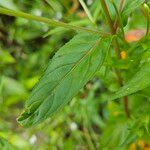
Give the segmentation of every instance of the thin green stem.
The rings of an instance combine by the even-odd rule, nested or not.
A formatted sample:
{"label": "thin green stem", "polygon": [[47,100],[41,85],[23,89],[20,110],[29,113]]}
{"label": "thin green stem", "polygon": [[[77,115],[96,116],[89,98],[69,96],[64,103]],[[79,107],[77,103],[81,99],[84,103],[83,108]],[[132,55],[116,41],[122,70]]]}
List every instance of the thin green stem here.
{"label": "thin green stem", "polygon": [[105,0],[100,0],[102,7],[105,13],[108,24],[112,34],[115,34],[115,31],[113,27],[113,22],[110,16],[109,11],[105,2]]}
{"label": "thin green stem", "polygon": [[117,8],[116,4],[112,1],[112,4],[117,14],[117,16],[120,26],[122,32],[123,38],[125,37],[124,28],[123,30],[123,25],[119,11]]}
{"label": "thin green stem", "polygon": [[21,17],[27,19],[36,21],[41,22],[48,24],[52,26],[56,26],[63,27],[69,29],[73,29],[71,30],[86,32],[96,34],[103,36],[108,36],[111,34],[95,30],[85,28],[77,26],[72,25],[58,21],[55,21],[47,18],[36,16],[29,14],[19,11],[10,10],[5,8],[0,7],[0,13],[3,14],[16,17]]}
{"label": "thin green stem", "polygon": [[[100,0],[102,7],[105,13],[106,18],[110,29],[111,30],[111,34],[114,35],[116,33],[114,28],[113,25],[113,21],[112,21],[110,16],[109,11],[105,2],[105,0]],[[120,57],[120,52],[119,45],[117,39],[114,39],[114,44],[113,42],[115,49],[116,53],[119,59]]]}
{"label": "thin green stem", "polygon": [[83,125],[83,132],[87,141],[88,145],[90,150],[95,150],[95,146],[92,138],[88,128],[87,123],[89,119],[87,111],[87,107],[85,107],[85,114],[83,115],[86,115],[82,117],[84,118]]}
{"label": "thin green stem", "polygon": [[[121,0],[119,6],[119,14],[121,12],[126,1],[125,0]],[[118,15],[115,20],[114,27],[116,32],[118,25]]]}
{"label": "thin green stem", "polygon": [[95,24],[94,20],[91,14],[84,1],[83,0],[79,0],[79,1],[83,8],[88,17],[91,22]]}
{"label": "thin green stem", "polygon": [[150,15],[148,13],[147,15],[147,28],[145,37],[147,37],[149,33],[150,25]]}
{"label": "thin green stem", "polygon": [[90,150],[95,150],[95,147],[93,142],[91,138],[91,136],[87,128],[84,127],[83,129],[84,135],[86,139]]}
{"label": "thin green stem", "polygon": [[125,0],[121,0],[120,3],[119,8],[119,12],[121,12],[125,3]]}
{"label": "thin green stem", "polygon": [[143,14],[146,19],[147,23],[146,27],[146,31],[145,38],[148,36],[150,28],[150,9],[146,3],[142,6],[141,5],[141,9]]}
{"label": "thin green stem", "polygon": [[[117,33],[116,32],[116,31],[113,25],[113,21],[112,21],[110,16],[109,11],[105,2],[105,0],[100,0],[102,7],[104,11],[109,25],[111,32],[112,35]],[[124,97],[124,106],[125,112],[127,117],[131,117],[130,116],[128,105],[128,97]],[[118,82],[120,86],[123,86],[123,79],[122,79],[120,71],[116,69],[114,69],[117,76]],[[116,55],[117,53],[119,60],[120,58],[120,51],[119,44],[117,39],[114,39],[114,44],[113,42],[116,51]],[[121,1],[124,2],[124,1],[125,0]]]}

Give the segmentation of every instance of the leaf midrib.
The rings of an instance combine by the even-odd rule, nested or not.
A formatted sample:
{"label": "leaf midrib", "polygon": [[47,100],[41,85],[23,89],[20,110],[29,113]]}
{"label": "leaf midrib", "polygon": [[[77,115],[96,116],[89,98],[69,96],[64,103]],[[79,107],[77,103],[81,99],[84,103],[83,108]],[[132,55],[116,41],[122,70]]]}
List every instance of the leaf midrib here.
{"label": "leaf midrib", "polygon": [[[79,64],[81,63],[83,59],[89,55],[100,42],[102,38],[100,38],[100,39],[96,41],[94,45],[87,51],[88,52],[84,54],[83,57],[80,58],[75,64],[72,68],[72,69],[69,70],[71,71],[67,71],[69,72],[65,74],[61,79],[57,85],[52,89],[50,94],[44,98],[46,99],[53,94],[55,90],[56,90],[58,86],[60,86],[63,80],[73,71],[74,71],[74,70],[78,65]],[[41,106],[42,102],[41,103],[37,108],[36,110],[35,108],[35,111]],[[31,105],[36,101],[34,101],[29,105]],[[28,109],[27,107],[26,109]]]}

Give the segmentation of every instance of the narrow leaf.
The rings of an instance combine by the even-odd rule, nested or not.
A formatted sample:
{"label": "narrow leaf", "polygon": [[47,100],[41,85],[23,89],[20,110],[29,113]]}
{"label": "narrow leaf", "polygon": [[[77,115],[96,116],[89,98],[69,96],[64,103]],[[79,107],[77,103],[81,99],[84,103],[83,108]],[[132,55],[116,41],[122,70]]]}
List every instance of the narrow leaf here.
{"label": "narrow leaf", "polygon": [[89,19],[93,24],[94,22],[94,20],[91,14],[84,1],[83,0],[79,0],[79,1],[87,15]]}
{"label": "narrow leaf", "polygon": [[9,142],[9,141],[4,138],[0,136],[0,149],[3,150],[16,150],[16,147]]}
{"label": "narrow leaf", "polygon": [[[46,37],[57,33],[61,33],[61,34],[69,30],[69,29],[61,27],[56,27],[58,28],[55,28],[47,32],[43,37]],[[90,24],[90,21],[86,19],[83,20],[75,21],[68,23],[72,25],[85,26]]]}
{"label": "narrow leaf", "polygon": [[131,13],[143,3],[144,3],[145,0],[127,0],[127,1],[124,8],[122,12],[122,17],[124,17],[130,15],[130,13]]}
{"label": "narrow leaf", "polygon": [[111,100],[112,100],[126,96],[142,90],[150,86],[150,62],[148,62],[144,64],[143,65],[138,72],[134,75],[132,79],[128,81],[128,83],[118,90],[111,98]]}
{"label": "narrow leaf", "polygon": [[105,59],[107,53],[107,49],[109,48],[111,42],[111,38],[106,38],[104,39],[92,34],[79,34],[76,36],[59,50],[55,55],[51,61],[45,73],[33,90],[28,100],[26,101],[25,110],[21,115],[18,120],[21,125],[27,127],[37,124],[54,114],[57,110],[61,108],[72,99],[85,84],[93,77],[95,73],[102,65]]}
{"label": "narrow leaf", "polygon": [[5,7],[9,9],[16,10],[18,10],[18,7],[16,5],[13,1],[14,0],[6,0],[8,1],[4,0],[0,0],[0,6]]}

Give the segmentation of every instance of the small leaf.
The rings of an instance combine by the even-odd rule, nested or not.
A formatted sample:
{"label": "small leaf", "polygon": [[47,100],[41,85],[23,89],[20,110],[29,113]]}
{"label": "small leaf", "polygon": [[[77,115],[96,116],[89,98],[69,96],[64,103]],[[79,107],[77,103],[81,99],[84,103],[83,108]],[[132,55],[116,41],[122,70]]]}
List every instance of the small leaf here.
{"label": "small leaf", "polygon": [[126,96],[132,94],[141,90],[145,89],[145,88],[150,86],[150,62],[148,62],[144,64],[143,65],[138,72],[134,75],[132,79],[128,81],[128,83],[126,84],[115,93],[111,98],[111,100],[112,100]]}
{"label": "small leaf", "polygon": [[5,94],[10,95],[20,96],[23,97],[23,95],[26,95],[26,91],[23,85],[18,81],[12,78],[4,77],[2,78],[3,88],[3,92],[4,90]]}
{"label": "small leaf", "polygon": [[[67,31],[71,30],[66,28],[61,27],[57,27],[49,31],[45,34],[44,35],[43,37],[45,37],[58,33],[60,34],[61,32],[61,34],[66,32]],[[85,26],[86,26],[91,23],[90,21],[86,19],[82,19],[82,20],[70,22],[69,24],[72,25]]]}
{"label": "small leaf", "polygon": [[94,20],[91,14],[84,1],[83,0],[79,0],[79,1],[87,15],[89,19],[93,24],[94,22]]}
{"label": "small leaf", "polygon": [[15,63],[15,59],[11,56],[11,54],[4,50],[1,50],[0,48],[0,59],[2,64],[8,64]]}
{"label": "small leaf", "polygon": [[4,0],[0,0],[0,6],[14,10],[19,10],[16,5],[14,1],[13,3],[13,0],[6,0],[8,1]]}
{"label": "small leaf", "polygon": [[130,15],[130,13],[131,13],[143,3],[144,3],[145,0],[127,0],[127,1],[124,8],[122,12],[122,17],[124,18],[126,16]]}
{"label": "small leaf", "polygon": [[3,150],[16,150],[16,147],[10,143],[8,142],[9,141],[4,138],[0,136],[0,149]]}
{"label": "small leaf", "polygon": [[39,123],[51,116],[59,109],[61,108],[72,99],[85,84],[93,77],[95,73],[102,65],[104,61],[109,47],[111,42],[111,38],[107,38],[103,39],[98,36],[90,34],[79,34],[76,36],[59,50],[55,55],[49,64],[47,69],[37,85],[36,85],[29,98],[26,102],[25,111],[21,115],[17,121],[23,126],[28,127]]}
{"label": "small leaf", "polygon": [[150,92],[149,91],[150,87],[148,87],[142,90],[143,91],[138,92],[138,94],[144,97],[146,97],[150,102]]}

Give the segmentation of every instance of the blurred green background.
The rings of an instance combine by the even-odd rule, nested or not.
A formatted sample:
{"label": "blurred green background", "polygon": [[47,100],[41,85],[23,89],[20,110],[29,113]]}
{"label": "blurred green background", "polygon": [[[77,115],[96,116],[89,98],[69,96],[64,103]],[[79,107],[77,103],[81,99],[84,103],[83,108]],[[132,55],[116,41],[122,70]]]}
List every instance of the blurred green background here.
{"label": "blurred green background", "polygon": [[[107,102],[108,96],[105,85],[109,85],[109,90],[114,92],[118,85],[111,83],[111,78],[109,77],[114,75],[109,73],[105,81],[100,80],[103,73],[98,73],[96,77],[85,86],[80,92],[65,108],[43,123],[37,126],[26,129],[22,128],[16,121],[16,119],[20,113],[30,92],[44,71],[49,61],[58,49],[68,41],[75,35],[75,32],[66,30],[62,28],[54,28],[42,23],[27,20],[20,18],[16,18],[3,15],[0,15],[0,149],[17,149],[26,150],[30,149],[47,150],[74,150],[100,149],[107,150],[117,150],[132,149],[133,143],[148,144],[150,140],[149,136],[145,134],[146,130],[149,130],[150,124],[149,109],[149,101],[139,95],[130,96],[130,106],[133,116],[131,120],[128,120],[125,115],[123,105],[116,101],[111,102]],[[0,0],[0,6],[1,6],[15,10],[20,10],[34,15],[41,16],[74,24],[80,26],[92,27],[95,28],[97,24],[102,25],[98,28],[104,27],[104,18],[101,14],[101,10],[99,0],[89,0],[85,1],[94,19],[95,24],[90,22],[83,9],[77,0],[6,0]],[[136,15],[134,14],[129,26],[127,28],[132,28],[137,27],[135,20],[138,20],[138,27],[144,27],[144,18],[138,19],[141,14],[138,9]]]}

